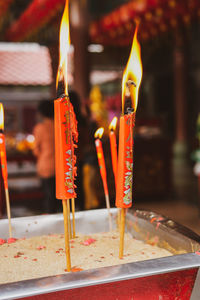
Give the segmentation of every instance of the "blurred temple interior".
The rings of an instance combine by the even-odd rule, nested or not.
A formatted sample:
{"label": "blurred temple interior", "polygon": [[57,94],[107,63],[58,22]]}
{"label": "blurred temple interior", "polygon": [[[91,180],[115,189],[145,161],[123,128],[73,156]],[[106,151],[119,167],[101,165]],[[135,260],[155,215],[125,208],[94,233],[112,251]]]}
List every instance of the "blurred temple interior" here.
{"label": "blurred temple interior", "polygon": [[[163,214],[188,227],[200,234],[200,119],[200,57],[200,0],[165,0],[161,1],[147,0],[84,0],[69,0],[71,45],[68,55],[69,66],[68,73],[69,91],[78,93],[81,102],[72,101],[78,121],[79,139],[77,154],[77,196],[76,206],[77,210],[92,209],[105,207],[104,193],[94,143],[94,133],[98,127],[104,127],[104,134],[102,140],[105,157],[111,206],[115,206],[115,183],[112,168],[109,140],[109,125],[113,117],[121,115],[121,87],[122,75],[128,59],[136,23],[139,23],[138,37],[141,47],[143,70],[143,77],[140,89],[134,136],[133,208],[150,210]],[[59,28],[65,2],[64,0],[8,0],[0,0],[0,100],[4,106],[5,129],[8,170],[8,182],[11,206],[11,216],[17,217],[48,213],[43,208],[44,193],[41,186],[41,181],[37,173],[36,164],[37,159],[33,152],[35,140],[34,133],[35,125],[42,120],[38,112],[38,106],[41,101],[54,100],[63,93],[56,92],[56,79],[59,55]],[[0,216],[6,217],[4,189],[1,173]]]}

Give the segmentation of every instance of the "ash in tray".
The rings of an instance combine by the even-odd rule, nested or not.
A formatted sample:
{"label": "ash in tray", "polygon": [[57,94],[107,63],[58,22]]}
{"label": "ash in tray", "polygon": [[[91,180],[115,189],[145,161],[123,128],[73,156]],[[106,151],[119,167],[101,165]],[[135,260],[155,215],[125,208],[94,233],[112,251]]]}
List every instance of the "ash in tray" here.
{"label": "ash in tray", "polygon": [[[32,237],[34,238],[13,240],[12,243],[7,242],[0,245],[0,284],[36,278],[58,275],[66,273],[66,264],[64,240],[64,235],[46,235],[48,236]],[[173,255],[170,252],[155,245],[146,244],[143,242],[132,238],[130,234],[125,234],[125,249],[123,259],[119,259],[119,233],[115,231],[111,232],[88,235],[80,235],[74,239],[70,240],[72,272],[75,272],[90,269],[127,263],[132,262],[168,256]]]}

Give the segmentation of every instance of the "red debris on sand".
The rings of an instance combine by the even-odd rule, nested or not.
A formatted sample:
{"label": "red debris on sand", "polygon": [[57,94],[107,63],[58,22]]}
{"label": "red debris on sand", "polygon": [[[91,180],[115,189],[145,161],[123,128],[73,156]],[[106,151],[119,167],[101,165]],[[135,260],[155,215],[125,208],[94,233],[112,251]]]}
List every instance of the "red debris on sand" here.
{"label": "red debris on sand", "polygon": [[7,243],[10,244],[16,242],[18,240],[15,238],[9,238],[8,240],[7,238]]}
{"label": "red debris on sand", "polygon": [[7,242],[5,240],[0,238],[0,245],[2,245]]}
{"label": "red debris on sand", "polygon": [[60,250],[60,251],[64,249],[62,248],[57,249]]}
{"label": "red debris on sand", "polygon": [[47,247],[45,246],[39,246],[35,249],[40,250],[45,249]]}
{"label": "red debris on sand", "polygon": [[27,257],[24,257],[24,259],[27,259]]}
{"label": "red debris on sand", "polygon": [[19,255],[15,255],[14,258],[19,258],[21,256]]}
{"label": "red debris on sand", "polygon": [[88,246],[96,241],[96,239],[88,238],[90,239],[85,240],[82,244],[86,246]]}
{"label": "red debris on sand", "polygon": [[70,243],[74,243],[75,241],[74,240],[70,240]]}
{"label": "red debris on sand", "polygon": [[72,248],[74,248],[73,244],[71,247]]}
{"label": "red debris on sand", "polygon": [[35,259],[32,259],[32,261],[37,261],[36,257]]}
{"label": "red debris on sand", "polygon": [[59,249],[58,251],[57,249],[56,253],[60,253]]}

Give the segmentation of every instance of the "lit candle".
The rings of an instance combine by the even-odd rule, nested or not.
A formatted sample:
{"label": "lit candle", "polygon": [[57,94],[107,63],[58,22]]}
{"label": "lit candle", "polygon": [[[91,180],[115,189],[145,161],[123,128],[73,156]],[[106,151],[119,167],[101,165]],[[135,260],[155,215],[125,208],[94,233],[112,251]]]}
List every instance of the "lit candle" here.
{"label": "lit candle", "polygon": [[[131,51],[127,65],[124,71],[122,82],[122,115],[120,118],[119,141],[118,168],[117,188],[116,195],[116,206],[121,208],[120,229],[120,242],[119,257],[122,258],[123,256],[124,241],[125,219],[125,209],[132,206],[132,201],[133,161],[133,129],[135,122],[135,113],[137,108],[138,96],[139,89],[142,77],[142,68],[141,59],[140,46],[137,40],[137,35],[138,27],[136,27],[132,45]],[[127,86],[129,91],[131,100],[130,106],[124,111],[126,91]]]}
{"label": "lit candle", "polygon": [[69,52],[70,41],[69,22],[68,0],[66,2],[60,28],[60,55],[58,72],[57,77],[57,89],[59,81],[64,81],[65,91],[65,95],[54,101],[54,111],[55,119],[54,117],[55,129],[55,163],[56,185],[56,197],[62,200],[63,206],[65,237],[65,246],[66,252],[67,270],[71,271],[71,264],[69,240],[71,236],[70,211],[70,198],[72,201],[73,231],[73,237],[75,237],[75,204],[74,199],[76,196],[74,180],[76,175],[76,158],[74,151],[78,140],[77,123],[72,104],[70,102],[68,95],[68,77],[67,73],[68,69],[68,65],[67,56]]}
{"label": "lit candle", "polygon": [[113,171],[115,179],[115,186],[116,188],[117,180],[117,149],[116,136],[114,130],[116,129],[117,121],[117,117],[114,117],[109,126],[110,134],[109,132],[110,143],[111,155]]}
{"label": "lit candle", "polygon": [[108,210],[109,224],[110,231],[112,228],[112,223],[110,209],[110,205],[108,189],[107,182],[107,176],[105,162],[103,150],[101,139],[102,136],[104,131],[104,128],[101,127],[96,131],[94,136],[96,137],[95,143],[97,154],[100,171],[101,176],[103,184],[105,196],[106,202],[106,206]]}
{"label": "lit candle", "polygon": [[8,177],[7,168],[6,149],[5,144],[4,125],[4,113],[3,106],[0,102],[0,152],[1,162],[2,176],[3,176],[5,192],[6,202],[7,213],[9,225],[9,236],[11,239],[12,235],[11,219],[10,206],[9,196],[8,187]]}

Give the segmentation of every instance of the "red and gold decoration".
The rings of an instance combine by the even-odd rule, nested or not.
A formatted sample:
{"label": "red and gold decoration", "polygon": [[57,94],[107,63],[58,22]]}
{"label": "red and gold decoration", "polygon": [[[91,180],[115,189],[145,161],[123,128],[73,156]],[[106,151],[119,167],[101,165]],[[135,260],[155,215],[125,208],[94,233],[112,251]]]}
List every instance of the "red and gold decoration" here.
{"label": "red and gold decoration", "polygon": [[90,26],[90,35],[93,42],[109,45],[129,45],[132,37],[134,24],[138,22],[141,24],[139,36],[141,40],[146,40],[164,33],[167,31],[173,31],[175,27],[182,26],[186,26],[190,25],[191,21],[199,18],[200,14],[200,4],[199,0],[184,0],[180,1],[176,0],[164,0],[160,1],[154,0],[130,0],[113,10],[108,14],[104,16],[97,21],[94,21]]}
{"label": "red and gold decoration", "polygon": [[8,183],[8,175],[7,168],[6,149],[5,144],[4,125],[4,111],[3,106],[0,102],[0,149],[1,167],[4,184],[6,201],[7,214],[8,218],[9,226],[9,236],[11,239],[12,235],[11,219],[10,204],[9,198]]}
{"label": "red and gold decoration", "polygon": [[97,154],[100,171],[101,176],[103,184],[105,196],[106,201],[106,205],[108,212],[109,221],[109,225],[110,231],[112,228],[112,223],[110,209],[110,205],[108,188],[107,183],[107,174],[106,169],[104,156],[102,144],[101,140],[104,130],[102,127],[96,130],[94,137],[96,138],[95,143]]}
{"label": "red and gold decoration", "polygon": [[[27,7],[25,11],[20,15],[19,19],[16,20],[7,31],[6,34],[6,38],[10,41],[14,41],[16,42],[23,41],[38,31],[48,23],[52,18],[56,16],[58,12],[62,9],[65,3],[65,0],[33,0]],[[4,0],[1,2],[9,2]]]}
{"label": "red and gold decoration", "polygon": [[[199,19],[200,15],[200,0],[184,0],[180,1],[176,0],[164,0],[160,1],[156,0],[129,0],[102,17],[97,21],[93,21],[90,26],[90,39],[92,43],[98,43],[116,45],[129,45],[132,38],[132,30],[134,23],[139,21],[141,25],[140,30],[140,39],[146,40],[173,30],[177,27],[184,26],[188,27],[192,22]],[[31,36],[36,34],[49,23],[54,23],[57,16],[64,6],[65,0],[32,0],[18,18],[12,22],[5,35],[5,39],[9,41],[23,41],[29,39]],[[14,0],[0,0],[0,15],[8,17],[10,8],[11,11],[11,4]],[[113,7],[109,4],[109,8]]]}
{"label": "red and gold decoration", "polygon": [[66,3],[60,27],[60,56],[57,80],[57,87],[59,82],[60,81],[64,81],[65,87],[65,94],[58,99],[54,101],[55,125],[55,154],[56,176],[56,197],[62,200],[63,204],[63,209],[65,233],[65,242],[67,265],[67,271],[71,271],[71,264],[69,240],[71,237],[70,210],[70,199],[72,199],[73,232],[73,237],[75,237],[75,205],[74,198],[76,198],[75,186],[74,182],[76,174],[76,157],[74,151],[78,140],[77,123],[74,111],[68,95],[68,80],[67,74],[68,66],[67,55],[69,51],[70,41],[69,23],[68,2],[67,0]]}
{"label": "red and gold decoration", "polygon": [[[120,246],[119,257],[122,258],[123,256],[124,240],[125,218],[125,209],[132,206],[132,197],[133,163],[133,128],[135,124],[135,115],[137,107],[139,89],[142,77],[142,69],[140,47],[137,38],[138,27],[136,27],[131,50],[130,56],[126,67],[124,71],[122,82],[122,115],[120,118],[119,141],[118,166],[118,173],[120,169],[120,175],[117,179],[116,206],[121,209],[120,226]],[[126,98],[127,96],[131,98],[131,107],[127,107],[125,111],[126,103]]]}
{"label": "red and gold decoration", "polygon": [[115,180],[115,186],[116,188],[117,180],[117,145],[115,131],[117,124],[117,117],[114,117],[109,126],[110,133],[109,134],[110,141],[111,155],[113,171]]}

